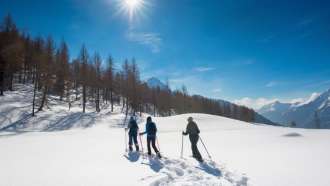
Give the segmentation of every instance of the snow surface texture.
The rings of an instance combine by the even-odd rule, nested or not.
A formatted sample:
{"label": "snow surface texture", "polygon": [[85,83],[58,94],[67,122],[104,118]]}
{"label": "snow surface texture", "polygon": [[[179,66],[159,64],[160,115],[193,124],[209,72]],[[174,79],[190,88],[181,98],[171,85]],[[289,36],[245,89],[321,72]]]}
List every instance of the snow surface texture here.
{"label": "snow surface texture", "polygon": [[[6,119],[7,125],[15,122],[17,127],[8,128],[0,133],[0,185],[9,186],[50,186],[95,185],[99,186],[120,185],[201,185],[243,186],[248,185],[273,186],[328,186],[330,182],[328,174],[330,170],[330,130],[295,129],[262,125],[255,125],[222,117],[203,114],[187,114],[170,117],[154,118],[159,130],[158,141],[164,159],[151,158],[139,153],[125,153],[125,134],[123,128],[124,115],[120,113],[120,107],[116,107],[116,111],[110,114],[106,108],[100,113],[95,113],[90,106],[86,114],[81,114],[78,103],[69,112],[65,105],[59,106],[52,105],[51,110],[37,113],[37,117],[22,120],[24,113],[28,113],[30,109],[25,107],[31,97],[25,96],[22,92],[18,91],[0,98],[0,112],[10,116],[11,122]],[[198,146],[206,162],[201,165],[191,157],[190,144],[188,138],[184,136],[183,147],[183,158],[180,158],[181,146],[181,131],[186,127],[186,120],[188,116],[192,116],[198,124],[201,130],[201,136],[211,154],[213,161],[209,159],[200,142]],[[139,121],[141,130],[144,130],[145,114]],[[142,139],[145,152],[145,135]]]}

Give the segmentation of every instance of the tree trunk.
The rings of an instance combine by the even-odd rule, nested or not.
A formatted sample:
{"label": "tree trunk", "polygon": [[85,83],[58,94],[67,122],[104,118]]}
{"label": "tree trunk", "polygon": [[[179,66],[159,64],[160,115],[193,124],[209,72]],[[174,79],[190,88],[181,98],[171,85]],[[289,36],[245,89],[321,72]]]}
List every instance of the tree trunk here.
{"label": "tree trunk", "polygon": [[48,88],[49,87],[45,86],[42,99],[41,104],[38,110],[38,111],[42,111],[45,103],[46,101],[47,96]]}
{"label": "tree trunk", "polygon": [[13,74],[11,73],[9,77],[9,85],[8,89],[11,91],[13,91]]}
{"label": "tree trunk", "polygon": [[129,109],[128,99],[126,99],[126,114],[125,112],[126,117],[127,117]]}
{"label": "tree trunk", "polygon": [[113,92],[114,91],[110,90],[110,96],[111,108],[111,112],[113,112]]}
{"label": "tree trunk", "polygon": [[1,96],[5,95],[3,94],[4,90],[4,72],[1,72],[0,70],[0,96]]}
{"label": "tree trunk", "polygon": [[97,88],[96,93],[97,94],[96,97],[96,111],[99,112],[100,112],[100,99],[99,88]]}
{"label": "tree trunk", "polygon": [[74,82],[75,92],[75,101],[79,100],[78,99],[78,85],[77,81]]}
{"label": "tree trunk", "polygon": [[37,85],[37,81],[35,78],[34,83],[34,88],[33,99],[32,112],[32,116],[35,116],[35,105],[36,95]]}
{"label": "tree trunk", "polygon": [[125,101],[126,103],[125,98],[121,98],[122,102],[122,107],[121,111],[122,113],[125,107],[125,103],[126,105]]}
{"label": "tree trunk", "polygon": [[86,87],[87,86],[83,85],[83,113],[85,113],[86,99]]}
{"label": "tree trunk", "polygon": [[155,118],[156,116],[156,106],[154,105],[153,110],[153,114]]}
{"label": "tree trunk", "polygon": [[24,65],[23,74],[23,84],[26,84],[27,78],[27,69],[26,65]]}

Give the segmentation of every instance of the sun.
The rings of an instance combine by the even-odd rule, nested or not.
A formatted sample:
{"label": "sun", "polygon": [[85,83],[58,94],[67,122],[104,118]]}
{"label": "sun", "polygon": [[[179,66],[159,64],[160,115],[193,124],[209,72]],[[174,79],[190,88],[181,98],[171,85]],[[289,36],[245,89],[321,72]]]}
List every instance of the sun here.
{"label": "sun", "polygon": [[139,7],[140,4],[141,6],[142,0],[124,0],[124,2],[128,9],[135,9]]}
{"label": "sun", "polygon": [[146,0],[119,0],[120,9],[119,7],[120,12],[124,12],[129,16],[129,20],[132,21],[134,20],[132,19],[138,15],[136,14],[143,14],[144,9],[147,3],[146,4]]}

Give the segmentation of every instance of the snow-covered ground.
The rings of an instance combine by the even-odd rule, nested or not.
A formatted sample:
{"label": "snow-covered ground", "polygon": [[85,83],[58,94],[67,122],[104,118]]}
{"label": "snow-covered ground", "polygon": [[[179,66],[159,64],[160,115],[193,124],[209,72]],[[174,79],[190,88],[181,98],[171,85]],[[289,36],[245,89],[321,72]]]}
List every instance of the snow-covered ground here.
{"label": "snow-covered ground", "polygon": [[[107,108],[96,114],[91,107],[86,114],[80,113],[79,104],[75,104],[70,112],[65,105],[58,106],[52,105],[50,110],[38,113],[37,117],[31,118],[26,114],[31,110],[29,106],[31,97],[22,89],[0,98],[0,119],[2,127],[14,122],[18,124],[15,132],[11,129],[0,132],[0,185],[9,186],[50,186],[95,185],[99,186],[108,185],[222,185],[294,186],[330,186],[330,178],[328,174],[330,170],[330,130],[293,129],[289,128],[260,125],[255,125],[222,117],[202,114],[190,114],[159,118],[154,118],[159,130],[159,143],[160,149],[165,158],[159,160],[155,158],[147,158],[136,153],[125,154],[125,134],[123,128],[124,115],[119,112],[121,108],[117,107],[113,114]],[[199,144],[200,150],[206,160],[206,164],[200,164],[191,158],[190,144],[188,138],[184,137],[184,158],[180,158],[181,140],[181,131],[185,128],[187,116],[193,116],[201,129],[201,136],[209,151],[214,161],[210,161],[203,147]],[[144,129],[145,115],[140,121],[140,127]],[[18,125],[23,122],[25,127]],[[143,138],[145,152],[145,137]]]}

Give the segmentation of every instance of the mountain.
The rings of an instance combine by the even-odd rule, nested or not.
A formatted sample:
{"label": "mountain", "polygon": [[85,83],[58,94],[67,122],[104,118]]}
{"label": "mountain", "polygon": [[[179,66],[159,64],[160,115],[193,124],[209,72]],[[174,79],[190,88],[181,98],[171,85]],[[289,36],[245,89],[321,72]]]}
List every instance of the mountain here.
{"label": "mountain", "polygon": [[293,105],[290,103],[282,103],[278,101],[276,101],[274,102],[264,106],[260,109],[258,110],[258,114],[259,113],[269,119],[275,122],[281,123],[286,123],[287,120],[282,116],[284,116],[286,112],[288,112],[290,108]]}
{"label": "mountain", "polygon": [[277,122],[283,125],[288,125],[292,122],[295,122],[297,127],[308,128],[330,128],[330,89],[319,95],[314,94],[310,99],[304,102],[296,103],[286,103],[276,102],[266,105],[258,110],[259,113],[272,121]]}
{"label": "mountain", "polygon": [[157,78],[153,77],[150,78],[146,81],[147,85],[151,88],[155,88],[159,87],[161,89],[167,89],[167,86]]}
{"label": "mountain", "polygon": [[[255,111],[256,110],[250,109],[253,111],[254,117],[254,121],[252,122],[257,123],[259,123],[271,125],[277,125],[279,124],[275,123],[262,115]],[[224,108],[230,108],[230,113],[227,114],[232,115],[228,117],[232,118],[236,116],[232,116],[235,115],[234,107],[236,106],[240,107],[240,106],[235,104],[228,101],[222,100],[218,100],[218,103]]]}
{"label": "mountain", "polygon": [[[158,87],[163,90],[168,88],[166,85],[157,78],[153,77],[151,77],[146,81],[147,85],[151,88],[156,88]],[[263,116],[253,110],[254,117],[254,121],[252,122],[259,123],[260,123],[272,125],[278,125],[275,123]],[[237,106],[237,105],[228,101],[222,100],[218,100],[218,103],[224,107],[222,108],[230,108],[230,113],[227,113],[229,118],[235,118],[234,115],[234,107]]]}

